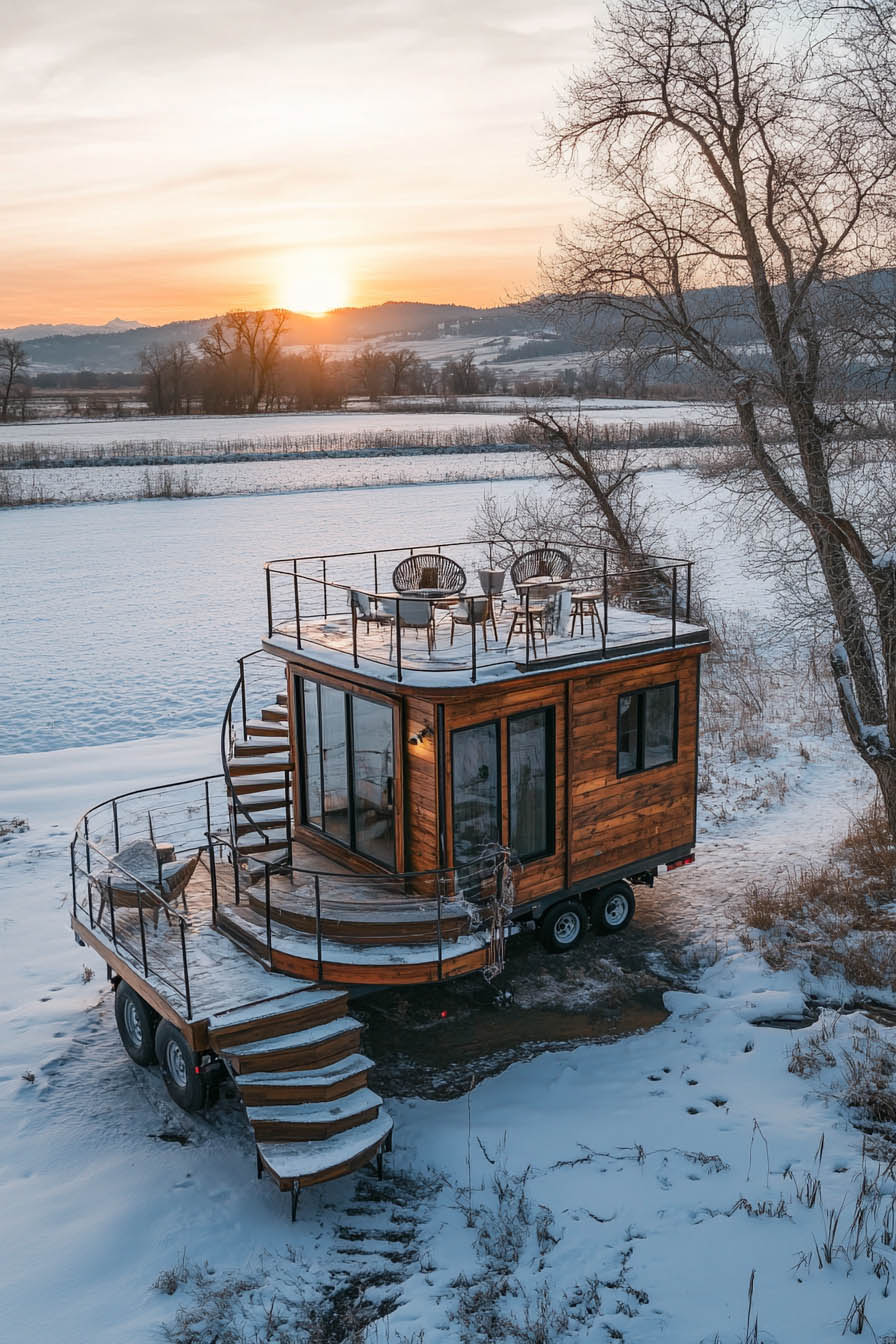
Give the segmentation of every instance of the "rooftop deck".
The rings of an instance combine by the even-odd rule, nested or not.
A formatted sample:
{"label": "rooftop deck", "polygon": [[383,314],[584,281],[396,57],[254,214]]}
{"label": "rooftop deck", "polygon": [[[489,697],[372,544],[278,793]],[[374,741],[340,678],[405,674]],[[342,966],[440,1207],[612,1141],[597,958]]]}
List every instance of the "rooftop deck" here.
{"label": "rooftop deck", "polygon": [[[324,664],[363,671],[381,680],[423,685],[462,683],[509,678],[559,665],[592,662],[705,640],[705,630],[691,620],[692,562],[668,557],[645,557],[623,564],[618,551],[583,545],[568,554],[544,541],[522,539],[501,544],[439,543],[389,550],[297,557],[266,564],[268,623],[267,646],[285,652],[300,651]],[[443,556],[456,575],[452,590],[406,586],[395,572],[398,566],[413,559],[420,574],[427,574]],[[513,561],[532,552],[564,557],[560,572],[514,582]],[[482,620],[483,595],[490,599],[486,619]]]}

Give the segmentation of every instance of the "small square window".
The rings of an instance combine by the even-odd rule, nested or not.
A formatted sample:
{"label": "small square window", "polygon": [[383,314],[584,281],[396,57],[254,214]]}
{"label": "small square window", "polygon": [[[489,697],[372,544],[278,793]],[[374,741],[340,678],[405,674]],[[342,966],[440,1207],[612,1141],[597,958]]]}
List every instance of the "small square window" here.
{"label": "small square window", "polygon": [[677,758],[678,705],[678,682],[620,695],[618,705],[617,773],[622,776],[675,762]]}

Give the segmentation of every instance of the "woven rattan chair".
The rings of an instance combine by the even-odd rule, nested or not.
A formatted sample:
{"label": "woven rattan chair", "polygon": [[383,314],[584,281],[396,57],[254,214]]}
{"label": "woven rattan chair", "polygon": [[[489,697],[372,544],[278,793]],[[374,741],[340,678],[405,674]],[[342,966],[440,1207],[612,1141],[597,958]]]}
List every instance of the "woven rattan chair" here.
{"label": "woven rattan chair", "polygon": [[524,596],[519,586],[523,581],[538,577],[553,580],[565,580],[572,576],[572,561],[566,553],[554,548],[541,548],[524,553],[512,565],[510,569],[511,580],[521,597]]}
{"label": "woven rattan chair", "polygon": [[466,585],[466,574],[461,565],[449,557],[436,553],[417,553],[400,562],[393,571],[392,582],[396,591],[439,590],[447,595],[460,593]]}

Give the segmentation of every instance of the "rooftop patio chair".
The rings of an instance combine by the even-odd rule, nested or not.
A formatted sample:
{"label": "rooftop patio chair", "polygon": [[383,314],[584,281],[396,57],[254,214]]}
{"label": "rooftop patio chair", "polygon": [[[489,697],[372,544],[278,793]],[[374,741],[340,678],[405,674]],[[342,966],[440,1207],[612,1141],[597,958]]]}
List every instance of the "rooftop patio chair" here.
{"label": "rooftop patio chair", "polygon": [[353,635],[354,639],[358,622],[364,620],[366,627],[366,632],[369,636],[371,623],[377,626],[389,625],[394,618],[373,606],[369,594],[364,591],[349,589],[349,602],[351,613]]}
{"label": "rooftop patio chair", "polygon": [[557,549],[547,547],[529,551],[520,556],[511,566],[510,573],[512,582],[517,589],[519,596],[524,596],[519,586],[525,580],[540,577],[551,580],[565,580],[572,576],[572,561],[567,554]]}
{"label": "rooftop patio chair", "polygon": [[[470,596],[461,598],[450,610],[451,622],[451,633],[450,642],[453,646],[455,625],[470,626],[481,626],[483,646],[487,651],[487,623],[491,615],[494,623],[491,597],[487,595],[481,596]],[[495,627],[495,637],[497,632]]]}
{"label": "rooftop patio chair", "polygon": [[418,631],[425,629],[427,637],[428,651],[431,655],[435,644],[434,606],[429,601],[409,597],[400,601],[384,598],[380,600],[380,612],[390,621],[390,642],[389,657],[392,657],[392,632],[397,619],[402,629],[409,628]]}
{"label": "rooftop patio chair", "polygon": [[572,591],[571,598],[572,617],[570,629],[570,638],[574,637],[577,617],[580,625],[580,633],[584,638],[584,619],[587,614],[590,618],[592,634],[592,638],[596,638],[596,626],[603,634],[603,624],[598,603],[602,603],[603,595],[602,591],[593,590]]}
{"label": "rooftop patio chair", "polygon": [[437,590],[446,595],[460,593],[465,586],[467,577],[461,565],[449,557],[436,553],[417,553],[401,561],[393,571],[392,580],[395,590],[401,592],[406,591]]}
{"label": "rooftop patio chair", "polygon": [[548,653],[546,619],[548,602],[552,596],[550,588],[534,585],[527,588],[528,597],[511,606],[512,620],[504,650],[508,648],[518,623],[524,630],[526,635],[527,653],[530,642],[534,656],[536,646],[536,625],[544,645],[545,653]]}

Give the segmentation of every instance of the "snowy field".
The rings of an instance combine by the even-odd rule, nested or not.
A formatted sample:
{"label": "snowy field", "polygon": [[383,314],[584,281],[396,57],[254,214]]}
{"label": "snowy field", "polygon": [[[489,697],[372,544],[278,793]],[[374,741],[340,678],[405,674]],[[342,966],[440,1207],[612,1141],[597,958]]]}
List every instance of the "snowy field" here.
{"label": "snowy field", "polygon": [[[474,483],[395,487],[347,493],[331,490],[263,497],[130,502],[10,511],[3,516],[0,532],[0,751],[13,752],[125,740],[218,723],[237,674],[235,659],[257,647],[266,622],[263,561],[277,557],[339,550],[347,518],[351,520],[350,550],[460,540],[467,534],[485,487]],[[718,502],[683,472],[655,472],[647,483],[670,516],[670,544],[696,544],[701,582],[727,612],[755,603],[761,590],[746,573],[735,541],[712,547],[727,531],[718,518]],[[500,500],[526,488],[546,490],[546,483],[506,481],[488,487]]]}
{"label": "snowy field", "polygon": [[[59,421],[23,425],[0,424],[0,448],[29,443],[63,446],[69,444],[101,446],[125,442],[152,443],[161,441],[186,445],[212,444],[229,440],[255,439],[261,442],[284,437],[313,439],[322,435],[377,434],[390,431],[403,433],[434,430],[475,429],[513,423],[524,404],[521,400],[514,409],[484,413],[459,411],[419,412],[348,410],[236,416],[149,417],[131,420]],[[595,423],[647,424],[652,422],[713,420],[721,414],[718,406],[687,402],[642,401],[623,399],[590,399],[582,405]],[[574,412],[577,403],[560,399],[551,401],[552,408]],[[500,398],[500,406],[507,406],[507,398]]]}
{"label": "snowy field", "polygon": [[[0,841],[0,921],[6,953],[0,1001],[0,1204],[3,1228],[0,1335],[4,1341],[155,1344],[167,1337],[196,1344],[431,1344],[603,1344],[834,1344],[855,1329],[859,1302],[867,1316],[864,1338],[896,1341],[893,1228],[896,1182],[833,1096],[833,1077],[804,1078],[787,1070],[792,1048],[819,1031],[796,1023],[815,984],[769,968],[732,937],[732,915],[747,883],[822,855],[870,795],[869,780],[840,734],[775,723],[776,755],[757,764],[727,758],[724,746],[707,744],[708,794],[701,794],[698,863],[639,891],[639,917],[629,934],[593,947],[592,978],[625,984],[618,945],[638,933],[651,971],[666,983],[667,1020],[647,1033],[516,1062],[451,1102],[389,1096],[397,1140],[382,1186],[363,1174],[305,1193],[294,1228],[285,1197],[255,1178],[250,1132],[236,1103],[226,1098],[206,1116],[185,1116],[171,1104],[157,1071],[136,1069],[121,1049],[99,959],[74,945],[67,924],[69,832],[82,809],[124,789],[217,771],[218,723],[240,653],[256,645],[264,615],[263,559],[340,548],[350,510],[352,548],[443,532],[465,533],[483,486],[430,485],[377,490],[31,509],[5,514],[0,527],[0,817],[26,817],[30,828]],[[681,537],[697,543],[708,596],[724,612],[769,613],[770,594],[748,574],[715,495],[681,472],[654,472],[647,481]],[[696,951],[688,991],[665,956],[663,928]],[[828,1022],[837,1042],[867,1024],[861,1013]],[[362,1286],[385,1315],[365,1327]],[[755,786],[778,775],[788,784],[776,794]]]}

